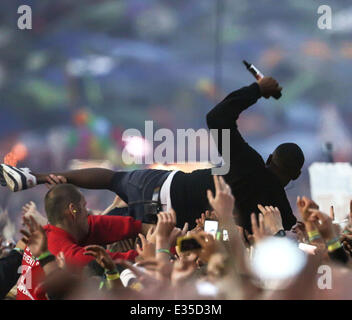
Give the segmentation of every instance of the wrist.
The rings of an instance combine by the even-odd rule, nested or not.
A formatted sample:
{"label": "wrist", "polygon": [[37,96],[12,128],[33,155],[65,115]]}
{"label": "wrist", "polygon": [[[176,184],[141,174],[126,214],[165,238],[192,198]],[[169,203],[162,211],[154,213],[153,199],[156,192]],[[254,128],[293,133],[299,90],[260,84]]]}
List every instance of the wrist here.
{"label": "wrist", "polygon": [[165,248],[169,249],[170,245],[169,243],[169,239],[164,237],[158,237],[157,235],[156,240],[156,246],[157,250],[159,248]]}
{"label": "wrist", "polygon": [[105,268],[104,272],[107,274],[113,274],[118,273],[118,271],[116,267],[117,266],[110,266],[112,267]]}
{"label": "wrist", "polygon": [[317,228],[314,223],[313,223],[309,221],[303,220],[303,221],[305,225],[306,232],[314,231],[318,231],[319,232]]}
{"label": "wrist", "polygon": [[171,253],[169,249],[159,248],[161,249],[157,249],[156,252],[157,253],[164,253],[169,255],[170,257],[171,255]]}
{"label": "wrist", "polygon": [[285,237],[286,235],[286,233],[283,228],[282,228],[273,235],[276,237]]}
{"label": "wrist", "polygon": [[42,268],[47,265],[53,262],[55,262],[55,266],[56,264],[56,260],[55,256],[48,251],[46,251],[37,258],[37,260]]}
{"label": "wrist", "polygon": [[331,235],[326,235],[328,236],[323,237],[325,242],[328,244],[329,243],[339,240],[339,237],[338,236],[334,234],[329,234]]}
{"label": "wrist", "polygon": [[106,269],[105,271],[105,275],[106,279],[112,281],[112,280],[116,280],[120,279],[120,274],[116,268],[112,269]]}
{"label": "wrist", "polygon": [[274,236],[275,235],[281,231],[284,231],[284,229],[282,225],[277,225],[279,226],[273,226],[275,227],[271,228],[271,232]]}
{"label": "wrist", "polygon": [[328,250],[328,252],[332,252],[342,247],[342,245],[338,238],[334,238],[336,239],[333,239],[326,243]]}
{"label": "wrist", "polygon": [[46,249],[47,250],[44,250],[37,255],[36,258],[37,261],[40,261],[50,256],[53,256],[51,252],[50,251]]}

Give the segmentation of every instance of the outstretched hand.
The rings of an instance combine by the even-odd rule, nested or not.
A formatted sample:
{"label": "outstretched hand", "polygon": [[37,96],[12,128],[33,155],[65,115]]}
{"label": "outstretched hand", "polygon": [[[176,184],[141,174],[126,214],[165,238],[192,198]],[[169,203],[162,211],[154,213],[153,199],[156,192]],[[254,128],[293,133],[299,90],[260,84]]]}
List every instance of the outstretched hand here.
{"label": "outstretched hand", "polygon": [[215,191],[215,198],[211,190],[207,190],[207,194],[208,200],[210,204],[216,212],[219,218],[226,219],[232,217],[234,206],[234,198],[232,194],[230,186],[225,182],[222,176],[215,176],[214,174],[213,179],[214,179]]}
{"label": "outstretched hand", "polygon": [[169,240],[170,240],[170,235],[176,224],[176,216],[174,211],[173,211],[169,213],[167,212],[161,212],[157,215],[158,219],[158,220],[155,233],[156,233],[156,239]]}
{"label": "outstretched hand", "polygon": [[267,233],[270,235],[274,235],[281,230],[283,230],[282,219],[281,214],[278,208],[277,207],[269,206],[265,206],[265,207],[258,203],[258,207],[262,214],[263,214],[265,231]]}

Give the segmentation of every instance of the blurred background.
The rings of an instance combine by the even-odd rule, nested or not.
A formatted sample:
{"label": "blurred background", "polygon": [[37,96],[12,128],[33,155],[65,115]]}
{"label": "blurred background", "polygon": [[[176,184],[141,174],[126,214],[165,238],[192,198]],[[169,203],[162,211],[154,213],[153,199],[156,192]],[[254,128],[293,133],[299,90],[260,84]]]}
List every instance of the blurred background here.
{"label": "blurred background", "polygon": [[[205,116],[210,109],[230,92],[255,81],[242,64],[243,59],[255,64],[264,74],[274,76],[283,87],[283,97],[279,100],[259,100],[256,105],[242,114],[239,124],[243,136],[265,159],[278,144],[290,141],[300,144],[307,158],[302,177],[289,188],[288,194],[293,205],[298,194],[309,194],[309,182],[307,168],[313,161],[327,161],[324,143],[332,142],[334,161],[350,162],[352,154],[351,135],[352,112],[351,108],[352,40],[352,6],[349,0],[330,1],[280,0],[251,1],[245,0],[60,0],[53,1],[33,0],[2,0],[0,6],[0,158],[10,163],[44,172],[65,170],[72,166],[72,159],[88,160],[118,169],[132,169],[138,166],[126,166],[121,160],[121,153],[124,146],[121,136],[124,129],[137,128],[144,134],[144,120],[154,120],[154,129],[206,128]],[[35,201],[42,212],[45,186],[17,194],[12,194],[2,187],[0,195],[0,207],[8,212],[9,219],[18,223],[21,207],[29,200]],[[95,210],[103,210],[113,198],[112,192],[86,191],[89,206]],[[31,5],[33,17],[33,30],[21,30],[17,29],[18,7],[23,4]],[[317,25],[318,17],[317,8],[323,4],[331,6],[333,14],[332,30],[320,30]]]}

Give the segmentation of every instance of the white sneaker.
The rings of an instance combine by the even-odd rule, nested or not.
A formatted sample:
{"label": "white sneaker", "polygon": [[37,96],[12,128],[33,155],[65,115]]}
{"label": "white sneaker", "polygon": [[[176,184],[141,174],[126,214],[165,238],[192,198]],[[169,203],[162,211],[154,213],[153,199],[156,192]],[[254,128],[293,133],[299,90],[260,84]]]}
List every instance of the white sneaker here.
{"label": "white sneaker", "polygon": [[[17,168],[9,165],[1,164],[0,167],[0,180],[4,180],[6,182],[7,186],[10,190],[14,192],[24,190],[35,186],[37,183],[36,176],[32,175],[29,168]],[[4,184],[1,182],[2,186]]]}

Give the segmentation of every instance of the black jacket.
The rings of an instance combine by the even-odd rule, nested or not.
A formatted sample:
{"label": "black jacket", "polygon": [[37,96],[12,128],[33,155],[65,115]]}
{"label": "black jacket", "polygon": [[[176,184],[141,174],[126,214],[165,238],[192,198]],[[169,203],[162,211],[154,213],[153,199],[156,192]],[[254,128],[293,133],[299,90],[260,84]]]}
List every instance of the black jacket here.
{"label": "black jacket", "polygon": [[[231,93],[221,102],[212,109],[207,115],[207,124],[210,129],[230,129],[230,172],[224,178],[230,184],[235,200],[235,205],[239,214],[240,224],[247,229],[251,231],[250,215],[252,212],[259,213],[257,204],[277,206],[280,209],[285,230],[289,230],[296,223],[296,219],[293,214],[283,186],[281,185],[279,180],[266,166],[264,161],[260,155],[250,146],[245,141],[238,130],[237,123],[240,113],[255,103],[261,96],[259,86],[256,82],[251,85],[240,89]],[[221,134],[219,134],[219,140],[218,149],[221,155]]]}
{"label": "black jacket", "polygon": [[5,257],[0,259],[0,298],[1,300],[5,298],[7,294],[16,283],[19,278],[21,273],[18,272],[18,268],[22,265],[22,254],[13,249],[9,254],[9,255]]}

